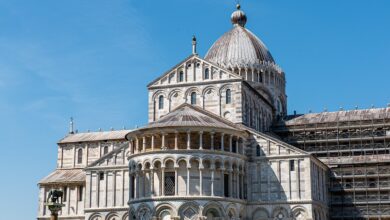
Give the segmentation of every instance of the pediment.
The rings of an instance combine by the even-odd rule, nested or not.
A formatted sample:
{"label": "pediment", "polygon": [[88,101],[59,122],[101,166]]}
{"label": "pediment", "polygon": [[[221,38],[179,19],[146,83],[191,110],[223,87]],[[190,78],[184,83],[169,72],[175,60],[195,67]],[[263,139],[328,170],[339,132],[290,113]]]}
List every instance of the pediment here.
{"label": "pediment", "polygon": [[[163,86],[175,85],[184,84],[182,85],[205,81],[211,82],[221,80],[235,79],[240,80],[241,78],[237,75],[219,66],[199,57],[200,56],[195,55],[191,55],[182,61],[153,81],[148,85],[148,88]],[[205,75],[203,75],[206,69],[209,69],[208,78],[209,79],[205,79]],[[183,77],[180,81],[180,75],[181,71],[183,73]]]}
{"label": "pediment", "polygon": [[116,166],[126,166],[127,164],[127,158],[126,154],[128,149],[128,145],[126,141],[124,144],[123,144],[119,147],[103,156],[94,162],[90,164],[87,168],[99,167]]}
{"label": "pediment", "polygon": [[260,148],[260,156],[271,157],[282,157],[295,156],[299,156],[310,155],[307,152],[286,143],[276,138],[266,134],[256,131],[252,129],[248,128],[247,130],[252,134],[254,141],[253,146],[254,144],[254,155],[258,157],[259,151],[257,148]]}

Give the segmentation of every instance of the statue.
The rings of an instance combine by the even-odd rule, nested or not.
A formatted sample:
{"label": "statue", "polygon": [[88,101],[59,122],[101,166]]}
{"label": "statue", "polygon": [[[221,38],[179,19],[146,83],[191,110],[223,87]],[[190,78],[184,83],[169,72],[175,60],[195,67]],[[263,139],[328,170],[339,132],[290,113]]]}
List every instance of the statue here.
{"label": "statue", "polygon": [[60,197],[62,202],[63,193],[62,191],[55,189],[51,189],[48,194],[47,202],[55,203],[53,204],[59,203],[59,199]]}
{"label": "statue", "polygon": [[[48,196],[45,204],[51,212],[51,216],[50,220],[58,220],[58,212],[61,211],[61,210],[64,205],[62,202],[63,193],[61,190],[55,189],[51,189],[48,194]],[[61,200],[58,199],[61,198]]]}

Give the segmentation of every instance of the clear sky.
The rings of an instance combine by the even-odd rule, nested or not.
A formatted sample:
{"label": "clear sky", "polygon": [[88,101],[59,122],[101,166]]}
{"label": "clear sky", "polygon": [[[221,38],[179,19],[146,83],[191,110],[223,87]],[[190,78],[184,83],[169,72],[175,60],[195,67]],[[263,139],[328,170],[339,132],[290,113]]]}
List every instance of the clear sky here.
{"label": "clear sky", "polygon": [[[128,127],[132,128],[147,123],[147,83],[179,62],[191,53],[191,36],[197,34],[200,55],[204,56],[207,50],[218,37],[231,28],[230,15],[235,8],[235,0],[109,0],[42,0],[38,1],[24,0],[0,0],[0,122],[0,156],[0,201],[1,219],[25,220],[36,218],[38,195],[37,182],[56,168],[56,142],[67,133],[69,117],[74,116],[76,128],[80,131]],[[287,1],[277,0],[241,0],[242,8],[248,15],[247,27],[265,42],[278,64],[286,71],[289,112],[307,113],[309,109],[318,112],[326,107],[330,110],[351,109],[358,105],[360,109],[372,106],[385,107],[390,101],[390,1],[386,0],[330,0],[324,1],[302,0]]]}

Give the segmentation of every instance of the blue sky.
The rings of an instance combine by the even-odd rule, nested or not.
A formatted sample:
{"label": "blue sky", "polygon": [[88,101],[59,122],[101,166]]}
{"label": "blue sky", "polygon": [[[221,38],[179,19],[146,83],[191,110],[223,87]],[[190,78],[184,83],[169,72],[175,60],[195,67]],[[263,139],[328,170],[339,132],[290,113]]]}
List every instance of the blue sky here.
{"label": "blue sky", "polygon": [[[23,220],[35,218],[37,211],[37,182],[56,167],[56,142],[67,133],[69,116],[74,116],[76,128],[80,131],[128,127],[132,128],[147,123],[147,83],[180,61],[191,53],[191,36],[197,34],[200,55],[203,56],[216,39],[231,28],[229,18],[235,6],[235,0],[173,0],[167,1],[145,0],[88,0],[42,0],[38,1],[18,0],[0,0],[0,120],[1,160],[0,205],[3,219]],[[276,0],[242,0],[242,8],[248,15],[247,27],[265,42],[278,64],[286,71],[289,112],[307,113],[310,109],[317,112],[326,108],[337,111],[340,106],[350,110],[358,105],[360,109],[372,106],[385,107],[390,101],[389,83],[390,79],[390,1],[336,0],[321,1],[305,0],[288,1]]]}

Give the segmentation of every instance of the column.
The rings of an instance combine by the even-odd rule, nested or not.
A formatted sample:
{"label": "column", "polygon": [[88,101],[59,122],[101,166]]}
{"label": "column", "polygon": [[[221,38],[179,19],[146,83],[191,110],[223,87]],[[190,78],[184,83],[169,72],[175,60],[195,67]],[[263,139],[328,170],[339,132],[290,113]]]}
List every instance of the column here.
{"label": "column", "polygon": [[138,193],[139,189],[138,191],[139,185],[139,173],[140,172],[136,171],[136,176],[134,186],[134,198],[138,198]]}
{"label": "column", "polygon": [[229,181],[229,186],[228,193],[228,197],[233,197],[233,192],[232,194],[233,190],[233,185],[232,187],[233,183],[232,179],[233,173],[233,169],[231,168],[228,169]]}
{"label": "column", "polygon": [[[240,188],[241,189],[240,194],[240,198],[243,199],[244,199],[244,172],[241,172],[240,185],[241,185]],[[261,194],[261,191],[260,192]]]}
{"label": "column", "polygon": [[154,151],[155,143],[155,137],[156,136],[152,135],[151,140],[151,145],[152,151]]}
{"label": "column", "polygon": [[175,132],[175,144],[174,142],[175,146],[175,150],[178,150],[178,132]]}
{"label": "column", "polygon": [[224,179],[225,172],[225,168],[223,167],[220,168],[221,175],[221,179],[222,197],[225,197],[225,177]]}
{"label": "column", "polygon": [[230,135],[229,140],[229,150],[232,154],[233,150],[232,147],[233,139],[233,135]]}
{"label": "column", "polygon": [[187,131],[187,150],[190,150],[191,148],[190,143],[191,139],[190,141],[191,138],[190,135],[191,135],[190,131]]}
{"label": "column", "polygon": [[150,192],[152,198],[155,194],[154,193],[154,180],[155,170],[152,166],[150,169],[151,176],[150,179]]}
{"label": "column", "polygon": [[129,142],[129,150],[130,154],[133,154],[133,139],[130,139]]}
{"label": "column", "polygon": [[189,189],[190,183],[190,168],[192,167],[188,166],[187,167],[187,181],[186,185],[187,183],[186,188],[186,195],[189,195],[190,192],[189,191],[190,187]]}
{"label": "column", "polygon": [[214,132],[212,132],[210,133],[211,137],[211,150],[214,150]]}
{"label": "column", "polygon": [[221,151],[224,151],[224,133],[221,133]]}
{"label": "column", "polygon": [[161,191],[160,195],[163,196],[165,196],[165,167],[162,167],[161,170],[161,182],[160,180],[161,187]]}
{"label": "column", "polygon": [[199,195],[202,196],[203,194],[203,179],[202,181],[203,177],[203,165],[201,164],[199,164],[199,177],[200,191]]}
{"label": "column", "polygon": [[239,143],[239,137],[236,137],[235,144],[236,142],[236,151],[237,153],[241,153]]}
{"label": "column", "polygon": [[239,187],[240,179],[239,171],[237,168],[236,172],[235,176],[236,174],[236,198],[240,199],[239,198],[240,185]]}
{"label": "column", "polygon": [[145,152],[146,150],[146,138],[147,137],[143,136],[142,141],[142,152]]}
{"label": "column", "polygon": [[295,160],[295,164],[296,180],[296,189],[298,198],[301,199],[300,181],[300,173],[299,168],[300,170],[299,164],[299,160]]}
{"label": "column", "polygon": [[163,133],[162,136],[161,149],[165,149],[166,148],[165,139],[166,134]]}
{"label": "column", "polygon": [[212,163],[210,167],[211,175],[211,196],[214,196],[214,177],[215,179],[214,175],[215,169],[215,165],[213,164]]}
{"label": "column", "polygon": [[105,202],[105,207],[107,207],[107,203],[108,197],[107,199],[108,195],[108,171],[106,171],[104,172],[105,180],[105,199],[104,204]]}
{"label": "column", "polygon": [[116,204],[116,171],[112,171],[113,177],[112,192],[112,206],[114,206],[115,208]]}
{"label": "column", "polygon": [[202,150],[203,150],[203,131],[200,131],[199,134],[199,149]]}
{"label": "column", "polygon": [[179,195],[178,194],[178,168],[180,168],[175,166],[174,170],[175,168],[175,196]]}
{"label": "column", "polygon": [[139,153],[139,140],[136,136],[136,153]]}

